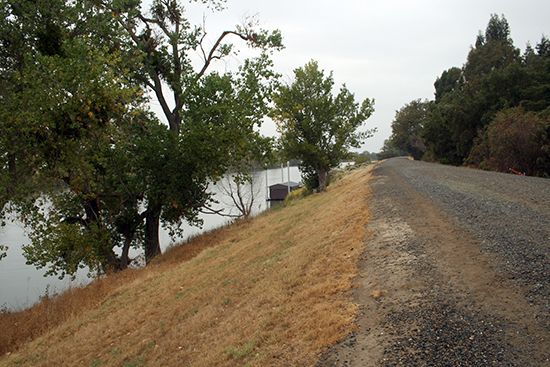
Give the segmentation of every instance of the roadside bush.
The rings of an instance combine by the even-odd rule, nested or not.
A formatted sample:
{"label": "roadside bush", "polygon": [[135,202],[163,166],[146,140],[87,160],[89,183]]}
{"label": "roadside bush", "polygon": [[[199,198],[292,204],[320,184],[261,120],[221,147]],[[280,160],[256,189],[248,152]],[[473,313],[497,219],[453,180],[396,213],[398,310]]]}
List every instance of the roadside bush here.
{"label": "roadside bush", "polygon": [[371,163],[371,159],[369,156],[357,154],[354,158],[354,164],[358,166],[364,164],[369,164]]}
{"label": "roadside bush", "polygon": [[535,176],[550,177],[550,119],[543,115],[524,111],[519,107],[500,111],[493,120],[479,135],[466,163],[476,165],[483,169],[507,172],[516,171]]}
{"label": "roadside bush", "polygon": [[373,158],[376,159],[376,155],[375,153],[371,153],[367,151],[363,151],[365,152],[358,153],[354,152],[349,154],[349,159],[354,162],[356,166],[358,166],[364,164],[369,164],[372,162]]}
{"label": "roadside bush", "polygon": [[286,197],[284,201],[285,206],[286,205],[292,202],[300,199],[311,194],[313,192],[305,187],[303,187],[294,190],[289,193]]}

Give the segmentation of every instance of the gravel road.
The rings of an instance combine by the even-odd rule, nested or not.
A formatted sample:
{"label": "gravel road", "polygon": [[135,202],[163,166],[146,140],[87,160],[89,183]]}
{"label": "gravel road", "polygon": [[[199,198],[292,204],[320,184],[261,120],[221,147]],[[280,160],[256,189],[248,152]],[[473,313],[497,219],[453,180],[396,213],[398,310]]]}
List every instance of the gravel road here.
{"label": "gravel road", "polygon": [[550,366],[550,180],[459,168],[395,158],[382,162],[374,169],[371,183],[371,215],[366,250],[359,265],[360,269],[353,295],[361,310],[357,320],[357,329],[345,340],[325,353],[317,365],[324,366]]}

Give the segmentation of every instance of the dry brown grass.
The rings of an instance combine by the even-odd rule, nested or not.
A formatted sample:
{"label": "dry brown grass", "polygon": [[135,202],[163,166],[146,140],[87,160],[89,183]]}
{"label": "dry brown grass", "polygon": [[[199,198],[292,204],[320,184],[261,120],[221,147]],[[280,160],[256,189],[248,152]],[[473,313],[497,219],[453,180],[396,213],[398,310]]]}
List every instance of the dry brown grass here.
{"label": "dry brown grass", "polygon": [[[351,330],[357,309],[351,301],[349,290],[357,270],[357,261],[364,245],[365,225],[368,218],[368,170],[360,169],[331,186],[328,193],[311,196],[251,220],[196,238],[191,244],[172,250],[150,268],[121,274],[104,280],[103,290],[97,285],[73,292],[85,292],[79,297],[88,297],[93,301],[75,306],[76,312],[70,312],[36,339],[21,346],[20,350],[0,359],[0,365],[75,366],[223,366],[243,365],[258,366],[313,365],[323,349],[339,340]],[[4,330],[16,327],[2,324]],[[87,288],[99,288],[86,294]],[[61,297],[54,302],[66,303]]]}
{"label": "dry brown grass", "polygon": [[97,281],[85,288],[73,288],[60,295],[45,299],[29,309],[18,312],[6,312],[0,313],[0,355],[4,354],[17,348],[22,344],[42,334],[46,331],[60,324],[69,318],[74,316],[83,310],[92,308],[111,293],[112,289],[132,280],[135,275],[136,271],[127,271],[108,278]]}
{"label": "dry brown grass", "polygon": [[[0,356],[17,349],[23,344],[39,336],[70,318],[75,316],[98,305],[121,287],[125,286],[138,277],[146,270],[134,270],[130,269],[120,273],[113,274],[106,278],[98,280],[83,288],[76,288],[70,289],[61,294],[46,298],[29,309],[17,312],[0,312]],[[221,233],[225,228],[221,228],[207,233],[188,244],[171,249],[157,260],[155,266],[166,266],[188,260],[196,256],[204,249],[215,245],[220,242]]]}

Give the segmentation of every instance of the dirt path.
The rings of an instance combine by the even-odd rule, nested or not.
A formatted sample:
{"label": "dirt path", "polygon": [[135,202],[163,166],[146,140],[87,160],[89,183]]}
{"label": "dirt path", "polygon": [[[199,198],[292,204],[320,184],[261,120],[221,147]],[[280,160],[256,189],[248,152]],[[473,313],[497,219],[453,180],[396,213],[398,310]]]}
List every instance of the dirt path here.
{"label": "dirt path", "polygon": [[[319,362],[319,366],[550,366],[550,342],[548,284],[550,237],[549,229],[550,203],[540,199],[550,192],[550,181],[525,178],[522,182],[513,176],[393,159],[379,165],[373,172],[373,205],[366,250],[360,263],[360,274],[356,281],[354,296],[361,309],[357,322],[359,328],[344,341],[327,352]],[[522,187],[521,193],[517,193],[518,184]]]}

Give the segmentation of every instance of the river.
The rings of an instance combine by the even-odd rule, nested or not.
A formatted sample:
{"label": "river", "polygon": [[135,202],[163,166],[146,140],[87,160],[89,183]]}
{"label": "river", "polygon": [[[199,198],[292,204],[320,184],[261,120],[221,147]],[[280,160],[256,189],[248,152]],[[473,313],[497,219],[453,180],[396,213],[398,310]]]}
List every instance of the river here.
{"label": "river", "polygon": [[[6,258],[0,260],[0,309],[16,310],[26,308],[37,302],[45,293],[52,294],[59,293],[71,287],[83,286],[91,281],[85,270],[79,272],[73,281],[68,278],[60,280],[55,276],[44,276],[45,269],[37,269],[31,265],[27,265],[23,254],[22,247],[30,242],[21,223],[15,220],[8,220],[5,227],[0,227],[0,245],[5,245],[9,247]],[[205,221],[201,228],[184,225],[184,237],[172,239],[165,228],[161,228],[160,236],[161,246],[163,250],[172,245],[186,240],[190,237],[226,224],[231,218],[215,214],[202,214],[201,218]],[[254,176],[254,197],[253,214],[257,214],[265,210],[269,204],[266,200],[266,171],[257,171]],[[228,181],[225,177],[218,183],[211,185],[211,190],[214,194],[215,199],[221,202],[213,209],[223,209],[227,212],[236,210],[229,196],[224,192],[223,187],[228,187]],[[267,170],[267,184],[270,185],[289,180],[287,168],[282,169],[273,169]],[[297,167],[290,167],[290,181],[301,182],[300,173]],[[135,251],[131,256],[139,255]],[[249,193],[251,187],[247,187]]]}

